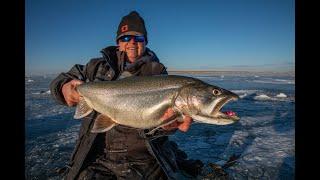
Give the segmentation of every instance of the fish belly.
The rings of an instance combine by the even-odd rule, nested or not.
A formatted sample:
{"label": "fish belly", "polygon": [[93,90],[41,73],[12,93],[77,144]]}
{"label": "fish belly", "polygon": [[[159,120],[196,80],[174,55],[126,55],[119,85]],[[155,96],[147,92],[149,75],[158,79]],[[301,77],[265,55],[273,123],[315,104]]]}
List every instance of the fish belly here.
{"label": "fish belly", "polygon": [[169,91],[164,92],[142,93],[137,94],[131,93],[114,95],[101,95],[104,97],[99,97],[89,98],[92,105],[95,110],[109,117],[117,123],[128,126],[138,128],[149,128],[158,126],[162,123],[161,118],[167,109],[173,105],[173,99],[174,93]]}

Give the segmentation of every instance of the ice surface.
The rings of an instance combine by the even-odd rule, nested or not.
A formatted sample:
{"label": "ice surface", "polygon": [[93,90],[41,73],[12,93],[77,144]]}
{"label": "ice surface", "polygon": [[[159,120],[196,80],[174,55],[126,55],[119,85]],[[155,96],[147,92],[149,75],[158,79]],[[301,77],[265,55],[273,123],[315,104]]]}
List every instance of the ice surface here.
{"label": "ice surface", "polygon": [[25,147],[26,155],[25,159],[26,165],[25,173],[27,179],[35,179],[35,177],[38,179],[61,179],[56,172],[55,173],[56,168],[60,168],[64,166],[68,161],[70,157],[70,153],[73,149],[78,135],[79,125],[80,124],[69,127],[68,129],[40,136],[37,137],[31,140],[27,140]]}
{"label": "ice surface", "polygon": [[275,79],[274,79],[266,78],[268,79],[260,80],[252,80],[253,82],[258,83],[264,83],[279,84],[295,84],[295,81],[293,80]]}

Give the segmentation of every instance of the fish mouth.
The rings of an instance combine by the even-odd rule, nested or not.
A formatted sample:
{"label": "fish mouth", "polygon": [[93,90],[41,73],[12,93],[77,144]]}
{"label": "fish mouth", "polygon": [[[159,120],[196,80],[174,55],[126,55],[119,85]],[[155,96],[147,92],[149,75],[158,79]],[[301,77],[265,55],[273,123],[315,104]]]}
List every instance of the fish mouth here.
{"label": "fish mouth", "polygon": [[239,120],[240,119],[236,114],[235,112],[231,111],[232,110],[222,112],[221,110],[223,106],[227,104],[228,102],[233,101],[237,101],[239,97],[234,96],[230,97],[226,96],[228,97],[223,97],[218,99],[215,106],[210,114],[213,118],[218,119],[224,121],[230,121],[230,123],[232,123]]}

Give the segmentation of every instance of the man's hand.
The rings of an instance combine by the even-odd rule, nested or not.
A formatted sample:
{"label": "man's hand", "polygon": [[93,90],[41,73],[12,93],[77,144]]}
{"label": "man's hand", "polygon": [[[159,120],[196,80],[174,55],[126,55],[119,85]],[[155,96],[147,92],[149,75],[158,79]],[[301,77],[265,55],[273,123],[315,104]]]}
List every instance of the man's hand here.
{"label": "man's hand", "polygon": [[[185,116],[185,119],[184,117],[183,122],[180,122],[176,121],[170,124],[163,127],[162,128],[166,130],[170,130],[177,129],[177,127],[180,131],[185,132],[187,132],[190,127],[193,120],[190,116]],[[162,117],[161,119],[165,120],[169,119],[175,115],[175,114],[172,108],[169,108]]]}
{"label": "man's hand", "polygon": [[80,96],[76,89],[77,86],[83,83],[83,81],[77,80],[72,80],[67,83],[64,84],[62,88],[62,93],[66,102],[68,106],[74,106],[79,102],[79,98]]}

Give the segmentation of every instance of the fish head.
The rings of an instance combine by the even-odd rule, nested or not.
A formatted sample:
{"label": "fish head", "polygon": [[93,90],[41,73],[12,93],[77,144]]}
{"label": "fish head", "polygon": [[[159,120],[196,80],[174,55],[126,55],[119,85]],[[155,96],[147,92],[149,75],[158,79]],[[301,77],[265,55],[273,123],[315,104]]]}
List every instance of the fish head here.
{"label": "fish head", "polygon": [[196,84],[191,84],[182,88],[176,100],[175,104],[177,108],[182,114],[191,116],[194,120],[200,122],[204,123],[220,125],[224,125],[231,124],[236,122],[240,119],[233,111],[221,112],[221,108],[230,101],[234,101],[239,99],[238,95],[232,92],[217,86],[211,85],[204,83],[194,83]]}

